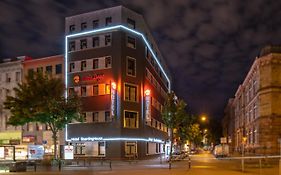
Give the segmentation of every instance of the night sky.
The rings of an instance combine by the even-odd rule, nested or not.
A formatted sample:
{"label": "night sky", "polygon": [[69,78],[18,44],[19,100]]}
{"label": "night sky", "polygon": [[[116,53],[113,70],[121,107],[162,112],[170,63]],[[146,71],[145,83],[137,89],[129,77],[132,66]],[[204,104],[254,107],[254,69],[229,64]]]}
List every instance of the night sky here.
{"label": "night sky", "polygon": [[91,11],[119,5],[123,5],[143,15],[171,71],[173,79],[173,88],[178,96],[186,101],[191,112],[195,114],[207,113],[212,118],[221,118],[228,98],[233,97],[235,92],[244,79],[252,63],[262,47],[271,44],[281,44],[281,0],[276,0],[198,0],[139,0],[125,1],[103,0],[98,1],[82,0],[66,0],[62,1],[40,0],[0,0],[0,58],[9,58],[23,55],[27,55],[35,58],[49,56],[57,54],[63,54],[64,42],[64,21],[65,17]]}

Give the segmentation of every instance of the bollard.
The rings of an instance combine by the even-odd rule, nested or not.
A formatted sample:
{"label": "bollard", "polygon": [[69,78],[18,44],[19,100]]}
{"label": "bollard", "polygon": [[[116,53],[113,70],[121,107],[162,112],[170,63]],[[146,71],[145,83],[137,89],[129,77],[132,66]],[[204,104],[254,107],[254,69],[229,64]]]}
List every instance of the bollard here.
{"label": "bollard", "polygon": [[59,170],[60,172],[61,170],[62,167],[61,166],[62,163],[61,160],[58,160]]}
{"label": "bollard", "polygon": [[35,173],[37,170],[37,165],[35,161],[34,168]]}
{"label": "bollard", "polygon": [[190,170],[191,168],[191,161],[190,156],[188,160],[189,168]]}
{"label": "bollard", "polygon": [[242,156],[241,162],[242,172],[244,172],[244,158]]}
{"label": "bollard", "polygon": [[110,169],[111,171],[112,169],[112,164],[111,159],[109,163]]}

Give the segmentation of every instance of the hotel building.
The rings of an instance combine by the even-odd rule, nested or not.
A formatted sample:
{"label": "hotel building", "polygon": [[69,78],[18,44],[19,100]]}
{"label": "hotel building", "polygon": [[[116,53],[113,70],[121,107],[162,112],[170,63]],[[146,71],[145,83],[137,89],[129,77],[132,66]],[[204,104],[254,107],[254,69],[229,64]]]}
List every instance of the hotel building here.
{"label": "hotel building", "polygon": [[75,156],[89,156],[124,159],[129,157],[142,158],[163,154],[167,148],[168,134],[168,130],[161,117],[161,111],[163,107],[167,92],[169,92],[171,87],[171,79],[165,62],[142,16],[128,9],[121,6],[110,8],[73,16],[66,18],[65,23],[65,61],[66,75],[65,82],[68,90],[65,95],[70,95],[74,93],[78,94],[82,100],[82,110],[81,114],[85,120],[82,123],[76,122],[67,125],[66,131],[66,141],[74,146],[75,150]]}
{"label": "hotel building", "polygon": [[233,101],[234,119],[233,123],[228,124],[234,126],[235,144],[235,148],[238,152],[242,150],[242,145],[244,145],[247,152],[258,154],[280,154],[278,141],[281,137],[281,60],[281,48],[278,46],[268,46],[261,50],[260,56],[256,58],[245,79],[236,92],[235,97]]}

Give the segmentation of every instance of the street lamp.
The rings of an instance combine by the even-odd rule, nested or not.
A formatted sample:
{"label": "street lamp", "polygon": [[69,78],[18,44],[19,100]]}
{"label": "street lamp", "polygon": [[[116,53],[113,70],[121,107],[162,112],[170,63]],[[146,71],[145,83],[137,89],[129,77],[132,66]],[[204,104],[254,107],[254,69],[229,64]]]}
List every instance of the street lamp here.
{"label": "street lamp", "polygon": [[201,121],[204,122],[208,119],[207,118],[206,115],[202,115],[201,117]]}

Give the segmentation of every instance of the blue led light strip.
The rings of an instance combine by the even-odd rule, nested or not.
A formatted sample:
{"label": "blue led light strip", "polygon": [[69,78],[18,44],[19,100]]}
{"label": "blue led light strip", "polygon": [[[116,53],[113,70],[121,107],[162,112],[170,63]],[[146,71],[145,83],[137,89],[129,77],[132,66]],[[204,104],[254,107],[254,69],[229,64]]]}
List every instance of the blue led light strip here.
{"label": "blue led light strip", "polygon": [[[91,137],[88,138],[88,140],[87,139],[87,137],[85,137],[82,141],[109,141],[140,141],[151,142],[160,143],[164,143],[166,142],[160,139],[159,139],[147,138],[149,139],[143,138],[139,138],[123,137],[114,137],[110,138],[109,136],[109,138],[95,137],[91,140]],[[81,140],[72,139],[74,140],[71,139],[67,140],[68,141],[79,141]]]}

